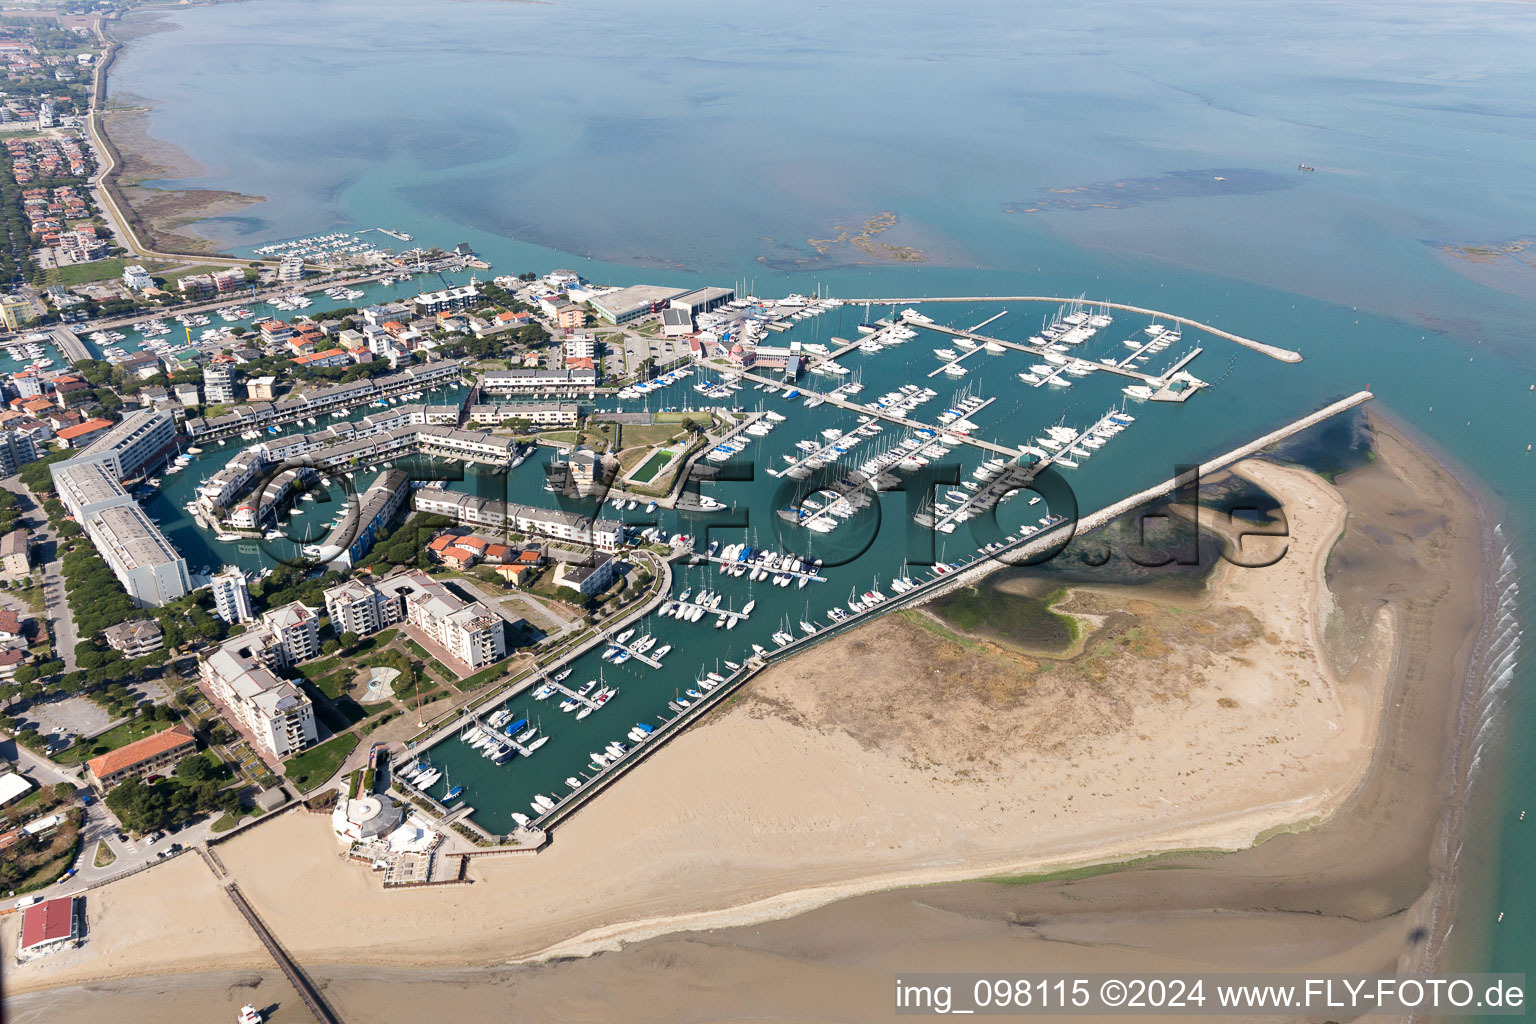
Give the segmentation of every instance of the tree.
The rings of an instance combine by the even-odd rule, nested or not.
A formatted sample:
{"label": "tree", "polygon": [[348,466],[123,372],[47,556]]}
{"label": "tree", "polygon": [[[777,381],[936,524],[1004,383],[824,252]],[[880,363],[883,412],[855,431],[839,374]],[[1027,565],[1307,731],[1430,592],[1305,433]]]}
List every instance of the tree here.
{"label": "tree", "polygon": [[348,650],[355,648],[360,641],[359,635],[353,631],[345,631],[340,635],[339,640],[340,645],[343,649]]}
{"label": "tree", "polygon": [[194,753],[181,758],[175,767],[173,773],[177,778],[194,783],[200,783],[213,780],[217,774],[216,769],[202,753]]}
{"label": "tree", "polygon": [[16,671],[14,677],[16,683],[21,684],[31,683],[37,679],[40,673],[37,667],[33,665],[28,664],[20,666]]}

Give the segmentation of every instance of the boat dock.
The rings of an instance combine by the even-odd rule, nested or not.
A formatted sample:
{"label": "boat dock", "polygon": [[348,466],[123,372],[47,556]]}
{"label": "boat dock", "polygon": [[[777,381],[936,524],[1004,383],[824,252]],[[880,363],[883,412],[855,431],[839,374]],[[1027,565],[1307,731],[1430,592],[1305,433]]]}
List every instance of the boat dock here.
{"label": "boat dock", "polygon": [[518,754],[524,756],[531,756],[531,750],[497,728],[480,719],[478,715],[470,713],[461,719],[460,738],[465,739],[472,726],[476,726],[488,733],[495,736],[498,742],[513,749]]}
{"label": "boat dock", "polygon": [[[1183,316],[1143,307],[1103,300],[1093,300],[1092,305],[1168,320],[1232,342],[1283,362],[1293,363],[1302,361],[1302,356],[1297,352],[1254,340]],[[871,298],[844,299],[844,303],[864,303],[872,305],[907,305],[946,302],[950,303],[1029,302],[1063,305],[1084,301],[1080,298],[1048,296],[937,296],[931,297]]]}
{"label": "boat dock", "polygon": [[[800,388],[802,394],[815,395],[827,403],[862,414],[868,414],[883,420],[915,430],[931,430],[936,438],[942,433],[956,440],[1012,459],[1020,454],[1022,449],[1009,447],[982,439],[963,435],[956,435],[946,431],[944,427],[916,420],[872,406],[867,406],[845,399]],[[742,370],[741,375],[747,379],[781,387],[780,382]]]}
{"label": "boat dock", "polygon": [[605,634],[606,643],[611,647],[627,652],[630,656],[654,669],[660,669],[662,665],[661,661],[651,657],[647,654],[637,650],[628,644],[619,642],[613,637],[618,634]]}
{"label": "boat dock", "polygon": [[[980,345],[964,352],[952,360],[946,362],[927,375],[930,378],[946,371],[952,366],[958,365],[966,359],[984,350]],[[978,331],[1007,314],[1009,310],[1005,309],[973,326],[970,330],[974,332]]]}
{"label": "boat dock", "polygon": [[878,341],[884,333],[899,325],[899,321],[894,323],[888,322],[882,323],[877,330],[861,337],[847,342],[840,347],[823,356],[815,356],[809,361],[813,364],[833,361],[851,352],[856,351],[863,345],[872,340]]}
{"label": "boat dock", "polygon": [[[995,395],[982,401],[980,405],[958,417],[960,419],[968,419],[972,416],[980,412],[998,400]],[[944,426],[938,429],[945,430]],[[945,410],[948,411],[956,411],[954,410]],[[951,431],[952,434],[956,432]]]}
{"label": "boat dock", "polygon": [[1197,347],[1177,362],[1171,367],[1158,377],[1161,381],[1170,379],[1181,371],[1197,356],[1202,352],[1201,348]]}
{"label": "boat dock", "polygon": [[[759,564],[755,561],[740,561],[723,559],[716,555],[707,554],[703,555],[694,554],[690,564],[713,563],[730,566],[741,565],[751,568]],[[797,569],[782,568],[768,571],[773,575],[787,575],[793,578],[805,577],[812,581],[823,583],[828,582],[827,578],[812,572],[804,572]]]}
{"label": "boat dock", "polygon": [[736,623],[749,620],[749,616],[729,608],[713,608],[707,605],[702,605],[692,602],[674,602],[674,617],[683,618],[689,613],[696,609],[703,609],[699,620],[701,623],[706,619],[712,616],[726,615],[728,623]]}
{"label": "boat dock", "polygon": [[[935,323],[923,323],[914,321],[914,326],[978,342],[978,348],[972,351],[982,351],[984,345],[993,344],[1041,358],[1051,355],[1060,355],[1051,349],[987,336]],[[1161,379],[1143,371],[1119,364],[1098,363],[1077,357],[1070,357],[1067,364],[1062,364],[1062,370],[1074,359],[1099,371],[1112,373],[1131,378],[1148,385],[1160,384]],[[1201,350],[1196,349],[1192,356]]]}
{"label": "boat dock", "polygon": [[966,359],[985,351],[983,347],[977,346],[961,353],[955,358],[943,363],[936,369],[926,375],[931,378],[947,371],[952,367],[960,364]]}
{"label": "boat dock", "polygon": [[552,681],[546,681],[555,691],[574,701],[596,712],[600,706],[586,696],[584,696],[560,683]]}
{"label": "boat dock", "polygon": [[[848,450],[867,439],[858,433],[859,427],[853,429],[829,440],[814,452],[806,453],[786,469],[780,470],[770,466],[766,469],[767,474],[773,477],[792,476],[813,460],[819,460],[836,462],[840,454],[834,450],[844,442],[853,441]],[[836,392],[828,393],[829,400]]]}

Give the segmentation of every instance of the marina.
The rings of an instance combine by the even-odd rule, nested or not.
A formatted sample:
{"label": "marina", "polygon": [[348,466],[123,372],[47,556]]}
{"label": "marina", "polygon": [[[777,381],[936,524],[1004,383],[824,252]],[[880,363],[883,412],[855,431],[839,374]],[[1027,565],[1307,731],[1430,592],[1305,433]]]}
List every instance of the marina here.
{"label": "marina", "polygon": [[[1156,954],[1135,935],[1161,930],[1228,969],[1276,935],[1296,957],[1373,969],[1370,950],[1392,948],[1419,974],[1459,952],[1470,970],[1519,971],[1536,921],[1521,885],[1531,710],[1526,554],[1531,550],[1527,244],[1522,235],[1520,98],[1507,75],[1435,74],[1434,39],[1455,68],[1518,68],[1528,30],[1501,9],[1411,9],[1388,27],[1371,15],[1286,11],[1244,32],[1217,6],[1139,19],[1090,14],[1053,45],[1017,12],[818,9],[813,29],[787,36],[694,18],[658,49],[653,16],[621,6],[471,5],[454,17],[270,3],[84,14],[104,45],[89,113],[77,85],[42,85],[103,154],[86,172],[116,255],[165,277],[173,247],[196,235],[213,268],[287,256],[316,267],[384,248],[473,245],[510,280],[574,266],[576,306],[617,288],[702,289],[732,277],[745,322],[693,307],[703,353],[650,316],[611,323],[587,305],[600,386],[552,400],[579,403],[577,439],[644,446],[684,417],[710,424],[708,444],[622,456],[619,506],[595,509],[542,486],[564,453],[552,438],[519,465],[450,461],[419,450],[350,465],[256,538],[197,525],[188,509],[202,485],[250,445],[362,421],[368,405],[187,441],[132,494],[194,570],[234,563],[260,574],[322,539],[349,492],[374,487],[387,463],[461,494],[622,520],[631,589],[558,625],[533,609],[504,671],[442,674],[438,692],[346,728],[431,785],[398,790],[443,827],[442,888],[401,896],[375,864],[341,864],[320,817],[271,815],[222,850],[278,943],[333,969],[324,998],[363,1017],[505,1013],[507,987],[461,966],[552,954],[548,974],[510,994],[525,1014],[585,999],[600,1010],[667,1000],[695,1013],[856,1014],[857,993],[802,956],[767,971],[750,918],[771,914],[779,948],[912,951],[936,910],[973,911],[963,886],[909,889],[800,913],[795,894],[941,884],[959,876],[1039,875],[1090,861],[1112,868],[1073,910],[1020,886],[991,923],[1051,913],[1087,927],[1072,957],[1132,966]],[[1293,517],[1286,600],[1253,607],[1297,657],[1264,688],[1260,656],[1188,688],[1154,571],[1138,571],[1135,508],[1205,472],[1216,516],[1232,494],[1267,492]],[[5,358],[55,372],[84,357],[154,356],[283,320],[465,284],[468,268],[425,277],[400,268],[183,310],[157,295],[117,323],[70,320],[120,307],[70,282],[113,269],[24,261],[14,286],[66,321]],[[973,731],[964,714],[1001,696],[979,651],[902,679],[903,654],[953,648],[914,627],[931,612],[963,634],[996,634],[1006,622],[965,620],[1005,578],[1020,594],[1087,579],[1061,614],[1097,611],[1092,581],[1154,581],[1133,635],[1112,592],[1110,628],[1066,657],[1068,673],[1113,656],[1138,665],[1092,691],[1018,702]],[[106,991],[132,1017],[165,999],[285,1017],[309,996],[186,968],[224,948],[208,926],[125,947],[149,922],[110,891],[88,903],[93,940],[31,972],[64,989],[22,996],[23,1010],[85,1020]],[[434,577],[473,585],[513,616],[540,595],[423,553]],[[669,930],[711,925],[709,991],[686,992],[700,964],[665,964]],[[1350,711],[1288,728],[1275,691],[1294,682]],[[543,131],[508,131],[504,112],[559,72]],[[826,582],[743,567],[723,553],[737,546],[805,561]],[[1149,832],[1184,855],[1174,873],[1124,867]],[[158,869],[128,884],[164,906],[197,894]],[[921,120],[945,133],[940,153],[919,154],[907,133],[858,130]],[[1349,510],[1329,566],[1303,543],[1331,525],[1336,493]],[[770,431],[721,440],[716,413],[778,417]],[[602,657],[626,629],[663,667]],[[1100,531],[1038,569],[1011,566],[1097,525]],[[446,128],[435,78],[475,98]],[[1350,637],[1317,645],[1331,589]],[[323,124],[300,114],[331,93],[355,97]],[[597,23],[610,52],[597,60],[568,45]],[[1360,657],[1345,689],[1317,684],[1354,656],[1391,650],[1392,659]],[[612,945],[598,974],[562,955]],[[1304,879],[1271,856],[1276,843],[1309,866]],[[164,180],[132,185],[159,148]],[[983,952],[1019,938],[994,929],[971,944]],[[1391,674],[1388,687],[1356,688],[1367,668]],[[498,39],[541,60],[496,60]],[[1421,501],[1387,501],[1392,474]],[[466,59],[465,26],[492,58]],[[1197,850],[1237,850],[1212,869]],[[857,692],[842,679],[879,663]],[[625,416],[588,431],[591,411]],[[892,691],[904,718],[878,717]],[[1435,631],[1412,628],[1433,603]]]}
{"label": "marina", "polygon": [[[760,667],[885,610],[924,599],[962,572],[1059,533],[1069,521],[1030,488],[1041,472],[1059,468],[1100,496],[1148,471],[1139,462],[1145,443],[1117,441],[1128,428],[1147,441],[1171,435],[1121,407],[1186,379],[1174,404],[1182,411],[1210,387],[1186,373],[1202,350],[1172,351],[1178,339],[1146,328],[1178,321],[1159,312],[1151,325],[1132,324],[1135,348],[1108,336],[1108,304],[1065,300],[1036,336],[1006,309],[915,305],[872,320],[871,302],[816,303],[816,316],[781,314],[771,338],[798,355],[798,371],[698,357],[588,396],[585,403],[617,412],[710,410],[718,415],[719,433],[684,461],[668,494],[648,496],[617,486],[572,506],[623,521],[629,543],[662,543],[671,553],[670,587],[640,612],[603,625],[571,655],[545,661],[492,701],[429,726],[400,757],[399,786],[492,838],[551,824],[699,716]],[[382,379],[356,393],[289,410],[270,422],[205,429],[169,463],[144,505],[194,563],[267,569],[267,551],[315,551],[355,504],[342,490],[366,491],[391,466],[440,478],[431,485],[533,506],[550,506],[549,466],[562,457],[558,444],[486,454],[439,444],[422,432],[396,445],[380,434],[343,465],[311,493],[296,495],[262,537],[241,536],[191,517],[201,490],[240,445],[278,455],[306,450],[332,426],[376,431],[421,407],[461,408],[476,384],[474,367],[455,365],[432,382]],[[903,490],[923,467],[954,464],[959,477],[911,507]],[[373,296],[384,284],[365,282],[305,296],[315,309]],[[182,333],[242,322],[250,310],[227,303],[208,312],[208,327],[188,316]],[[899,538],[913,529],[932,537],[932,565]],[[92,343],[126,348],[136,327],[127,324],[120,341],[106,328]],[[141,319],[144,344],[160,344],[160,326]],[[960,312],[969,329],[939,322],[949,308]],[[870,546],[883,521],[893,540]],[[1166,351],[1167,369],[1147,367]],[[654,460],[674,467],[676,450]]]}
{"label": "marina", "polygon": [[[582,656],[549,664],[478,715],[526,704],[529,692],[552,702],[538,733],[550,744],[534,759],[515,754],[501,763],[473,745],[474,734],[435,726],[423,755],[444,768],[473,810],[464,819],[493,837],[523,827],[548,828],[707,710],[759,668],[884,611],[922,600],[968,574],[1048,543],[1074,524],[1029,487],[1048,468],[1073,471],[1109,506],[1116,479],[1135,476],[1142,444],[1127,447],[1121,436],[1164,436],[1125,409],[1119,386],[1095,388],[1099,411],[1080,419],[1050,405],[1034,410],[1032,431],[1017,419],[1037,390],[1015,380],[1017,367],[987,377],[986,393],[962,380],[946,395],[942,376],[927,377],[932,355],[920,345],[864,346],[900,325],[915,335],[942,325],[904,314],[839,347],[807,352],[808,365],[846,358],[855,367],[826,389],[759,369],[698,362],[692,379],[677,375],[629,402],[690,409],[697,395],[747,414],[732,431],[752,440],[718,463],[723,479],[704,477],[689,486],[738,511],[708,525],[673,563],[671,590],[646,611],[602,629]],[[936,541],[931,568],[896,543],[888,552],[863,546],[870,515],[927,531]],[[900,492],[905,475],[933,460],[959,460],[960,483],[941,487],[912,520]],[[627,501],[612,513],[663,536],[683,532],[683,513],[665,507],[634,510]],[[1039,346],[965,331],[976,344],[970,353],[1004,361],[1043,358]],[[787,500],[757,498],[776,512],[767,521],[743,511],[766,489],[794,488]],[[588,680],[589,689],[547,682],[557,668]],[[766,467],[759,484],[738,481],[733,465]],[[1103,376],[1119,382],[1156,379],[1144,370],[1111,371]],[[1141,354],[1110,338],[1115,363]],[[998,524],[973,535],[964,531],[984,520]],[[1180,370],[1200,353],[1196,349],[1171,365]],[[517,488],[524,476],[513,472],[502,486]],[[847,331],[834,314],[825,330]],[[936,382],[926,389],[910,382],[914,376]],[[602,715],[592,695],[605,691]]]}

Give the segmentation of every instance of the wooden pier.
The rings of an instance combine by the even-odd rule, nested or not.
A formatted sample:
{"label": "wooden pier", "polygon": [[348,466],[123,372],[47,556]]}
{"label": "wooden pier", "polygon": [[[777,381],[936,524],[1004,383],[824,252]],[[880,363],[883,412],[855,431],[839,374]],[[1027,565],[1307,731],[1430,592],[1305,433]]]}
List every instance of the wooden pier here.
{"label": "wooden pier", "polygon": [[225,891],[311,1013],[323,1024],[340,1024],[339,1018],[325,1002],[316,988],[278,941],[247,901],[236,883],[230,882],[225,887]]}

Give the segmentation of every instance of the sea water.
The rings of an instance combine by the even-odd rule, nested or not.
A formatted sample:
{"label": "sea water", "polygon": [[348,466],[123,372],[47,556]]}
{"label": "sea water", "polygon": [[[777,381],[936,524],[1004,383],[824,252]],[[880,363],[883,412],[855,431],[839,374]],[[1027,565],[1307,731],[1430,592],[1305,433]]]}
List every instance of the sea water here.
{"label": "sea water", "polygon": [[[568,266],[601,283],[731,284],[765,295],[822,288],[840,296],[1085,294],[1169,310],[1303,352],[1305,363],[1287,367],[1188,331],[1207,350],[1191,369],[1218,384],[1182,407],[1137,407],[1138,422],[1071,477],[1086,508],[1112,499],[1361,387],[1451,452],[1493,495],[1509,556],[1518,567],[1534,539],[1536,364],[1528,344],[1536,273],[1516,255],[1447,256],[1444,246],[1503,246],[1536,226],[1531,53],[1536,31],[1513,5],[1416,3],[1375,9],[1283,1],[1235,14],[1229,5],[1112,3],[1072,12],[987,0],[948,10],[905,0],[879,6],[791,2],[735,8],[672,0],[643,5],[597,0],[550,5],[401,0],[264,0],[177,12],[165,19],[175,30],[135,39],[113,69],[113,89],[152,101],[151,134],[186,148],[206,173],[163,185],[232,189],[266,199],[203,230],[234,249],[342,228],[392,227],[433,245],[468,241],[503,273]],[[700,669],[793,620],[899,569],[899,559],[868,557],[803,590],[758,587],[754,621],[729,633],[661,619],[655,633],[676,646],[661,673],[631,664],[602,670],[622,696],[580,725],[546,706],[541,719],[555,739],[526,764],[497,769],[470,755],[454,773],[487,825],[498,829],[532,792],[554,793],[575,760],[651,716]],[[1518,814],[1536,774],[1528,745],[1485,746],[1460,867],[1505,921],[1468,899],[1458,937],[1494,970],[1524,970],[1536,941],[1536,895],[1519,885],[1531,848]],[[1062,394],[1012,384],[1025,359],[1012,354],[966,361],[1000,400],[979,417],[983,436],[1019,442],[1057,419],[1084,425],[1120,395],[1098,376]],[[1532,727],[1531,671],[1513,642],[1530,622],[1529,601],[1505,587],[1478,735],[1524,737]],[[932,361],[928,334],[896,351],[848,358],[873,394]],[[751,484],[715,485],[716,496],[756,515],[741,535],[769,543],[775,521],[761,514],[777,483],[759,473]],[[825,406],[787,422],[751,453],[761,466],[792,440],[852,419]],[[1049,309],[1014,304],[987,332],[1022,340]],[[802,323],[788,338],[848,337],[860,310]],[[931,305],[927,314],[966,327],[998,309]],[[1109,352],[1138,322],[1124,316],[1093,344]],[[895,226],[860,238],[871,216],[895,212]],[[687,569],[677,587],[723,579]],[[568,682],[596,676],[594,656]],[[510,486],[540,473],[531,461]]]}

